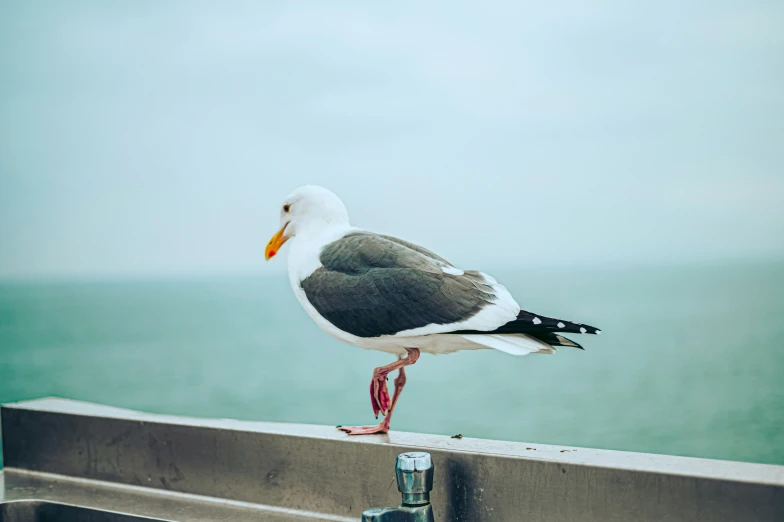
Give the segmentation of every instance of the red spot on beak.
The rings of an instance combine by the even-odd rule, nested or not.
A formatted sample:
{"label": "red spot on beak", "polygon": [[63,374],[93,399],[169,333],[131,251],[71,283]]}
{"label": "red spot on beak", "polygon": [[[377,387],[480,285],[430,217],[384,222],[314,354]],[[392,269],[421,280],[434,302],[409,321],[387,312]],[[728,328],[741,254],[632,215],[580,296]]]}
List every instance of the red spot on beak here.
{"label": "red spot on beak", "polygon": [[271,257],[275,255],[276,255],[276,251],[272,250],[269,251],[269,256]]}

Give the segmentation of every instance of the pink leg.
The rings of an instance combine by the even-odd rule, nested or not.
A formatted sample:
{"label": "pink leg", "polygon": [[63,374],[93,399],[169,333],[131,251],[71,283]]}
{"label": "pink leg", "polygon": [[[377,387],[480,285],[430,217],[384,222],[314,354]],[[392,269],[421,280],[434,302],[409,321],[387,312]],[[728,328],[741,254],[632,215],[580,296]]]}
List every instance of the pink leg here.
{"label": "pink leg", "polygon": [[370,393],[371,403],[374,414],[377,419],[379,413],[386,415],[391,403],[387,385],[387,378],[388,374],[396,370],[415,363],[418,360],[420,353],[418,349],[407,349],[407,357],[401,358],[390,364],[375,369],[373,373],[373,377],[370,384]]}
{"label": "pink leg", "polygon": [[[358,435],[382,433],[388,432],[390,426],[392,414],[406,381],[406,377],[404,367],[413,364],[418,360],[420,353],[418,349],[407,349],[408,355],[392,364],[383,367],[377,368],[374,372],[373,380],[371,384],[371,401],[379,400],[379,403],[373,402],[374,412],[381,411],[385,417],[377,426],[367,426],[339,427],[339,429],[351,435]],[[398,375],[394,382],[395,388],[393,396],[390,402],[386,384],[386,375],[395,369],[398,369]],[[381,380],[378,389],[381,391],[374,395],[374,384],[379,382],[378,376],[383,376]],[[386,402],[383,401],[386,396]]]}

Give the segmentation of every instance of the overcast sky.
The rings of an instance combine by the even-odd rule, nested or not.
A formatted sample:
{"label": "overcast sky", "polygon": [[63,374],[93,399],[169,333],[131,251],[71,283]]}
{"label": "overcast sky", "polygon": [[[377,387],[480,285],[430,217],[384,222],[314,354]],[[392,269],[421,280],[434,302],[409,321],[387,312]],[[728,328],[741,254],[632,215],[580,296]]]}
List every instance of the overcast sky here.
{"label": "overcast sky", "polygon": [[289,191],[305,183],[323,184],[343,197],[355,224],[420,242],[465,268],[558,264],[663,262],[784,257],[784,3],[779,1],[535,2],[169,2],[39,2],[0,0],[0,277],[162,275],[283,271],[286,262],[263,263],[263,248],[278,223],[278,207]]}

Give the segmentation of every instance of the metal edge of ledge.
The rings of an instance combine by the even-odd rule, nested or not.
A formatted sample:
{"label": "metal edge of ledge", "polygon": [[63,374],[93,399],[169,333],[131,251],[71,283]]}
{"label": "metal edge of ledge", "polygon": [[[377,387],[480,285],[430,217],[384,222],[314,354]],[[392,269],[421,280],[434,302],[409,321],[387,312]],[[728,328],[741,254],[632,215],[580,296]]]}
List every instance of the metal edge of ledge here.
{"label": "metal edge of ledge", "polygon": [[234,522],[300,522],[307,521],[352,522],[354,518],[228,500],[127,485],[10,468],[0,471],[0,507],[5,503],[32,502],[76,506],[98,511],[138,517],[146,517],[152,521],[170,521],[211,522],[217,520],[230,520]]}
{"label": "metal edge of ledge", "polygon": [[784,486],[784,466],[609,450],[468,438],[456,439],[444,436],[394,431],[386,435],[355,437],[349,436],[330,426],[302,424],[201,418],[146,413],[128,409],[60,398],[45,398],[2,405],[2,407],[112,419],[136,420],[141,422],[283,435],[371,444],[397,444],[401,446],[542,460],[634,471],[660,473]]}
{"label": "metal edge of ledge", "polygon": [[625,521],[629,520],[750,521],[784,520],[784,467],[777,466],[588,449],[393,432],[388,435],[352,438],[330,427],[305,425],[196,419],[149,414],[62,399],[43,399],[2,406],[2,423],[5,464],[8,468],[208,497],[342,517],[358,517],[365,508],[399,504],[399,497],[394,484],[394,457],[402,451],[424,448],[432,454],[436,469],[433,505],[437,520]]}

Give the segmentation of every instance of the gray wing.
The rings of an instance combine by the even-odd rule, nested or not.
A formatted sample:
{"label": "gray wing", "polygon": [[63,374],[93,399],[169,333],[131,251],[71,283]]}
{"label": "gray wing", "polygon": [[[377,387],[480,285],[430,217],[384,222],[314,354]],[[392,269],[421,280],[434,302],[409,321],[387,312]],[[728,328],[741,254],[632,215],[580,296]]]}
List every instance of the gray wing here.
{"label": "gray wing", "polygon": [[397,243],[420,253],[436,261],[439,266],[453,266],[447,260],[427,249],[418,245],[390,236],[378,234],[378,237]]}
{"label": "gray wing", "polygon": [[493,290],[481,273],[468,271],[460,275],[445,273],[442,268],[451,264],[425,249],[398,239],[365,232],[355,232],[327,245],[320,254],[321,267],[299,283],[307,298],[319,313],[339,329],[359,337],[376,337],[435,324],[442,325],[456,323],[467,320],[496,300]]}

